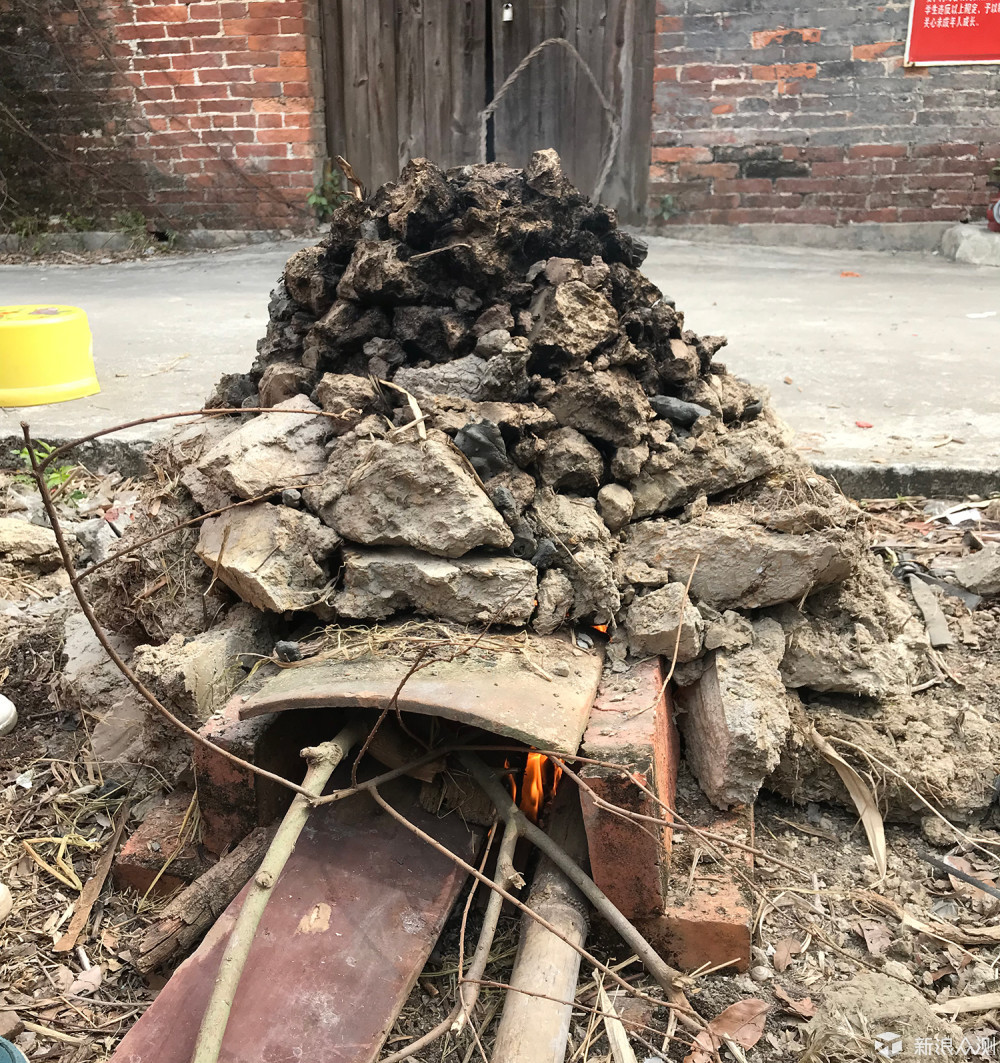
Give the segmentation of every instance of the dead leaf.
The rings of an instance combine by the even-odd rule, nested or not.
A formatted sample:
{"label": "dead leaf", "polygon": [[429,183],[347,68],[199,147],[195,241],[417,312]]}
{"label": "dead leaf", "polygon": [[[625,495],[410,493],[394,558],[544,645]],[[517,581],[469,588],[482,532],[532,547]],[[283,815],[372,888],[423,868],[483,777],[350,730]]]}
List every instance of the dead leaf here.
{"label": "dead leaf", "polygon": [[103,981],[103,968],[99,966],[94,966],[80,973],[69,987],[68,993],[78,995],[84,995],[96,991],[101,985]]}
{"label": "dead leaf", "polygon": [[812,728],[809,736],[817,748],[836,770],[857,808],[880,876],[885,877],[887,870],[887,856],[883,821],[871,791],[858,772],[839,755],[825,738]]}
{"label": "dead leaf", "polygon": [[[991,901],[990,895],[970,883],[948,874],[949,881],[955,893],[962,897],[969,899]],[[956,869],[979,878],[991,885],[995,883],[995,876],[976,872],[968,860],[958,856],[946,856],[943,862]]]}
{"label": "dead leaf", "polygon": [[784,972],[790,964],[792,956],[801,953],[802,949],[800,941],[794,937],[786,937],[777,943],[772,961],[775,971]]}
{"label": "dead leaf", "polygon": [[797,1001],[790,997],[782,987],[777,986],[773,989],[775,997],[785,1005],[787,1010],[801,1018],[808,1019],[815,1015],[818,1006],[808,996]]}
{"label": "dead leaf", "polygon": [[58,965],[50,971],[54,984],[59,990],[64,992],[69,990],[75,979],[73,972],[64,965]]}
{"label": "dead leaf", "polygon": [[858,931],[864,939],[870,955],[880,956],[886,952],[892,942],[892,936],[884,923],[876,920],[861,920],[858,925]]}
{"label": "dead leaf", "polygon": [[763,1035],[766,1017],[771,1005],[757,998],[748,998],[732,1005],[710,1021],[707,1027],[698,1034],[692,1045],[692,1050],[685,1058],[684,1063],[709,1063],[728,1039],[743,1048],[752,1048]]}

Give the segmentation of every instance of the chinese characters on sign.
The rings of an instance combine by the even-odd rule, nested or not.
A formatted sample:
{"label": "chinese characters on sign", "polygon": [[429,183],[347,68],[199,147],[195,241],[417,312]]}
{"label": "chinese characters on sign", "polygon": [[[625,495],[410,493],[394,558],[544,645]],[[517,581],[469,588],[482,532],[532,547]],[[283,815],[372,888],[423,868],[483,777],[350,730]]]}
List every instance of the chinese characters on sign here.
{"label": "chinese characters on sign", "polygon": [[905,60],[907,64],[923,65],[977,63],[1000,63],[1000,0],[911,0],[910,21]]}

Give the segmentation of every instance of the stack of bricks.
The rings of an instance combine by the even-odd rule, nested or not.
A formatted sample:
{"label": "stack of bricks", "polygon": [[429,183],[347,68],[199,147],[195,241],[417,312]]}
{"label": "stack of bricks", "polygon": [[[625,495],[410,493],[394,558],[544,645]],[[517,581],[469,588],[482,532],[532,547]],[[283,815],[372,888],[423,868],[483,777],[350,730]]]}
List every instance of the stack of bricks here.
{"label": "stack of bricks", "polygon": [[105,0],[116,16],[114,52],[130,86],[119,91],[133,94],[135,115],[130,125],[133,155],[148,169],[153,203],[164,216],[194,219],[207,227],[272,227],[302,222],[308,214],[307,197],[314,187],[322,137],[322,93],[313,81],[320,69],[318,20],[303,0],[211,0],[189,3],[118,2]]}
{"label": "stack of bricks", "polygon": [[775,0],[765,12],[743,0],[722,13],[709,0],[660,1],[657,24],[652,157],[649,212],[654,224],[808,223],[839,226],[862,222],[952,222],[982,217],[989,199],[988,175],[1000,157],[1000,131],[991,115],[1000,78],[997,68],[982,66],[906,68],[902,63],[909,5],[879,6],[859,21],[856,10],[825,0],[807,6],[809,25],[802,25],[802,6],[790,0]]}

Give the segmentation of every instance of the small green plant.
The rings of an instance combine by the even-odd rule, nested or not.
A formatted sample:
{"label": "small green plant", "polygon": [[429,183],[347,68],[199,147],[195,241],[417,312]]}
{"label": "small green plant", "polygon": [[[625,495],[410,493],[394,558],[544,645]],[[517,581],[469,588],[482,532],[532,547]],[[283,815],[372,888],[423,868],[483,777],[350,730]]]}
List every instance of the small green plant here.
{"label": "small green plant", "polygon": [[680,212],[678,205],[674,196],[669,194],[661,196],[659,203],[659,208],[654,216],[666,221]]}
{"label": "small green plant", "polygon": [[67,212],[60,217],[59,221],[60,227],[70,232],[84,232],[97,230],[97,220],[95,216],[91,215],[81,215],[71,212]]}
{"label": "small green plant", "polygon": [[345,189],[343,176],[339,170],[333,168],[331,163],[328,159],[324,165],[322,177],[313,190],[307,197],[307,202],[314,212],[319,223],[329,220],[336,208],[352,198],[352,193]]}
{"label": "small green plant", "polygon": [[[65,485],[74,475],[76,467],[70,464],[54,464],[45,468],[43,475],[47,489],[51,492]],[[26,446],[17,451],[17,456],[26,470],[25,472],[16,474],[13,478],[14,482],[31,484],[35,483],[31,454]],[[56,450],[56,446],[39,440],[32,447],[35,460],[40,463],[44,461]],[[75,490],[67,496],[73,500],[79,500],[85,497],[83,490]]]}
{"label": "small green plant", "polygon": [[116,228],[126,233],[145,236],[147,232],[147,219],[141,211],[134,209],[116,211],[112,216],[112,220]]}
{"label": "small green plant", "polygon": [[11,231],[16,235],[22,239],[27,239],[35,236],[41,231],[41,221],[37,214],[19,215],[14,217],[11,224]]}

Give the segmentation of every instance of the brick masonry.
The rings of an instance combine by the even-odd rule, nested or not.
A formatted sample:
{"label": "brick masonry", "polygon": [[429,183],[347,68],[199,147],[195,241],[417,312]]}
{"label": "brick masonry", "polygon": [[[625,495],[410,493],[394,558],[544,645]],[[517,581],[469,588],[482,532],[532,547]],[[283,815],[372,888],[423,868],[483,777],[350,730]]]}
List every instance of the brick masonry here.
{"label": "brick masonry", "polygon": [[5,179],[15,197],[42,173],[51,183],[76,181],[76,199],[49,193],[53,206],[85,214],[131,207],[163,226],[261,228],[295,225],[311,217],[306,198],[315,184],[324,138],[317,0],[199,0],[160,4],[149,0],[81,0],[74,4],[51,0],[27,7],[45,12],[40,24],[28,27],[26,9],[10,0],[0,0],[0,45],[9,35],[16,68],[41,86],[45,106],[19,118],[29,131],[16,142],[32,144],[29,134],[50,144],[49,156],[22,165],[8,153]]}
{"label": "brick masonry", "polygon": [[1000,68],[992,66],[903,68],[908,3],[873,6],[860,15],[856,7],[823,0],[804,5],[793,0],[776,0],[764,6],[751,0],[732,0],[728,7],[711,0],[659,0],[657,21],[649,214],[652,225],[810,222],[840,227],[855,222],[948,222],[983,216],[989,198],[988,173],[1000,160],[1000,113],[995,106]]}

